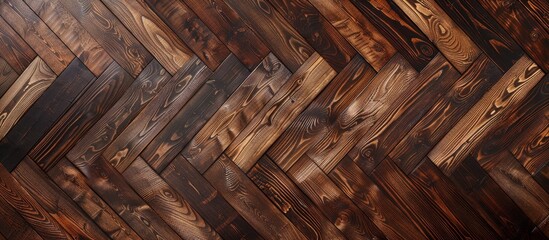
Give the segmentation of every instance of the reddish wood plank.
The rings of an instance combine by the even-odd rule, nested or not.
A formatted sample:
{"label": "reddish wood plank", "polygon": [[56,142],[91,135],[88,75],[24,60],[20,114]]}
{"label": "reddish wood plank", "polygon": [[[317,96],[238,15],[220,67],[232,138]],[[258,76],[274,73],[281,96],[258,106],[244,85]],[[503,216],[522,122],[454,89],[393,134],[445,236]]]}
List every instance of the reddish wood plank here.
{"label": "reddish wood plank", "polygon": [[10,66],[8,62],[7,61],[0,57],[0,99],[4,94],[11,86],[16,80],[18,78],[19,74]]}
{"label": "reddish wood plank", "polygon": [[37,56],[34,51],[3,18],[4,17],[0,16],[0,42],[2,49],[0,52],[0,57],[6,60],[9,64],[14,70],[17,74],[21,74],[25,69],[33,60]]}
{"label": "reddish wood plank", "polygon": [[546,31],[549,31],[549,5],[546,1],[540,0],[520,0],[520,1],[533,17],[544,27]]}
{"label": "reddish wood plank", "polygon": [[[544,153],[549,151],[549,119],[543,118],[526,127],[526,131],[516,137],[514,142],[509,148],[516,159],[530,174],[533,174],[543,167],[543,165],[549,162],[549,158],[545,158]],[[540,118],[539,114],[537,117]]]}
{"label": "reddish wood plank", "polygon": [[0,232],[5,238],[10,239],[41,239],[39,235],[29,225],[13,207],[9,205],[9,203],[0,196]]}

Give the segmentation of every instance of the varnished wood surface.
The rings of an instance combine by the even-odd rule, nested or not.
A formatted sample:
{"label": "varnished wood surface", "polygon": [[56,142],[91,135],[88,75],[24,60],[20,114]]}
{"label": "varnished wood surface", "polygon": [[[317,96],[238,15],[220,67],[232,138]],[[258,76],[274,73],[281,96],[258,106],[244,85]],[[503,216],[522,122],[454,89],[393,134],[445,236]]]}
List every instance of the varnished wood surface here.
{"label": "varnished wood surface", "polygon": [[125,0],[0,0],[0,239],[438,239],[549,239],[549,130],[548,19],[549,3],[541,0]]}

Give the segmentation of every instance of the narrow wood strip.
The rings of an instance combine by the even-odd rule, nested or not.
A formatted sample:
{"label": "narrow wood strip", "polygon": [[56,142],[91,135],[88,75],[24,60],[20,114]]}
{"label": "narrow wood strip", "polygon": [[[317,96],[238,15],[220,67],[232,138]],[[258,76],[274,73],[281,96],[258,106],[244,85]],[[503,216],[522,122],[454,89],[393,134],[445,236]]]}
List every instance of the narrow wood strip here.
{"label": "narrow wood strip", "polygon": [[279,90],[292,74],[285,67],[273,54],[269,54],[252,72],[202,128],[187,145],[181,153],[199,172],[203,173],[222,153],[229,145],[261,110],[267,103]]}
{"label": "narrow wood strip", "polygon": [[498,67],[490,60],[482,54],[476,61],[451,87],[429,110],[422,118],[391,151],[388,156],[407,174],[411,172],[423,159],[437,142],[444,137],[444,136],[475,103],[492,85],[498,81],[502,74]]}
{"label": "narrow wood strip", "polygon": [[[549,163],[546,163],[539,171],[532,175],[535,180],[541,185],[548,194],[549,192]],[[542,156],[548,157],[549,155],[549,151],[546,151]]]}
{"label": "narrow wood strip", "polygon": [[544,74],[542,70],[525,55],[488,91],[446,135],[437,144],[428,154],[429,158],[447,175],[450,175],[453,170],[464,158],[468,153],[479,141],[495,123],[501,119],[505,119],[509,114],[525,96],[540,80]]}
{"label": "narrow wood strip", "polygon": [[[209,78],[202,88],[198,90],[188,102],[171,121],[150,143],[143,151],[141,155],[157,172],[161,172],[176,155],[180,153],[193,137],[241,84],[250,73],[245,66],[241,64],[235,56],[231,55],[223,63]],[[119,170],[124,169],[127,162],[132,161],[133,156],[131,155],[126,157],[123,163],[116,165]]]}
{"label": "narrow wood strip", "polygon": [[8,132],[18,121],[21,117],[52,83],[57,77],[54,73],[41,58],[37,57],[6,92],[0,99],[0,138],[3,138]]}
{"label": "narrow wood strip", "polygon": [[199,0],[183,0],[205,24],[227,47],[249,70],[253,69],[266,57],[269,52],[269,48],[265,44],[241,19],[236,12],[226,5],[223,0],[211,0],[207,1]]}
{"label": "narrow wood strip", "polygon": [[103,239],[107,237],[99,227],[81,211],[81,209],[52,182],[49,178],[31,159],[27,157],[22,161],[12,173],[14,177],[28,192],[46,212],[62,226],[73,239]]}
{"label": "narrow wood strip", "polygon": [[429,110],[443,95],[460,76],[459,72],[439,53],[419,74],[415,81],[414,88],[418,90],[410,91],[408,95],[403,95],[400,97],[407,100],[401,102],[390,112],[372,126],[366,135],[349,151],[348,156],[365,171],[369,173],[377,166],[398,143]]}
{"label": "narrow wood strip", "polygon": [[286,83],[265,106],[226,150],[227,156],[232,160],[246,173],[262,155],[266,152],[269,147],[295,119],[332,79],[337,73],[315,52],[298,71],[294,73]]}
{"label": "narrow wood strip", "polygon": [[419,71],[425,67],[429,62],[438,52],[429,40],[406,16],[395,4],[393,1],[387,0],[370,1],[354,0],[350,0],[381,32],[393,45],[397,50],[401,54],[413,65],[415,69]]}
{"label": "narrow wood strip", "polygon": [[0,165],[0,198],[3,198],[12,207],[17,210],[22,217],[35,229],[38,234],[45,239],[73,239],[56,221],[47,211],[43,209],[39,203],[33,198],[29,194],[20,184],[4,167]]}
{"label": "narrow wood strip", "polygon": [[471,40],[438,5],[432,0],[403,0],[405,1],[394,1],[406,14],[437,47],[444,56],[452,63],[454,67],[462,73],[465,72],[478,56],[481,52]]}
{"label": "narrow wood strip", "polygon": [[85,178],[80,171],[73,166],[66,158],[62,158],[56,165],[52,167],[48,174],[53,181],[94,221],[111,239],[141,239],[127,223],[99,196],[87,185]]}
{"label": "narrow wood strip", "polygon": [[[34,239],[41,237],[29,225],[21,216],[4,198],[0,197],[0,214],[0,232],[5,238],[10,239]],[[25,236],[28,238],[23,238],[27,233],[30,236]]]}
{"label": "narrow wood strip", "polygon": [[209,68],[215,70],[230,53],[229,49],[215,36],[187,5],[182,1],[160,0],[144,0],[148,5],[187,45]]}
{"label": "narrow wood strip", "polygon": [[161,64],[170,74],[174,74],[192,57],[193,53],[161,19],[149,9],[144,7],[145,3],[143,1],[125,0],[101,0],[118,18]]}
{"label": "narrow wood strip", "polygon": [[379,71],[390,59],[396,52],[395,48],[381,34],[366,17],[364,17],[354,5],[347,0],[341,1],[327,0],[310,0],[311,3],[359,53],[376,71]]}
{"label": "narrow wood strip", "polygon": [[2,49],[0,52],[0,57],[4,59],[14,70],[17,74],[21,74],[33,60],[37,56],[35,52],[3,18],[4,17],[0,16],[0,42]]}
{"label": "narrow wood strip", "polygon": [[288,177],[278,166],[267,157],[263,156],[249,172],[247,175],[255,184],[288,219],[309,239],[345,239],[341,232],[334,226],[314,204]]}
{"label": "narrow wood strip", "polygon": [[528,130],[517,136],[517,134],[514,142],[509,148],[516,159],[530,174],[533,174],[543,167],[549,160],[542,158],[544,152],[549,151],[549,119],[543,118],[526,127]]}
{"label": "narrow wood strip", "polygon": [[287,172],[288,175],[294,182],[323,212],[334,225],[349,239],[377,239],[375,238],[384,239],[387,237],[377,228],[371,220],[367,218],[364,214],[329,178],[313,161],[306,156],[302,156]]}
{"label": "narrow wood strip", "polygon": [[151,55],[141,44],[120,22],[99,0],[83,0],[79,1],[67,0],[56,0],[63,4],[68,12],[72,14],[95,40],[104,48],[119,65],[134,77],[137,77],[142,70],[153,58]]}
{"label": "narrow wood strip", "polygon": [[70,14],[58,0],[47,1],[45,0],[24,0],[29,6],[67,46],[89,69],[95,76],[99,76],[111,63],[113,60],[109,55],[95,40],[74,17]]}
{"label": "narrow wood strip", "polygon": [[490,15],[477,1],[453,0],[435,0],[440,6],[452,19],[491,60],[499,66],[500,70],[506,71],[523,55],[523,51],[507,33]]}
{"label": "narrow wood strip", "polygon": [[284,19],[282,15],[275,10],[272,5],[264,0],[225,0],[225,3],[238,13],[242,18],[270,47],[272,51],[292,72],[296,72],[315,51],[298,32]]}
{"label": "narrow wood strip", "polygon": [[[546,48],[549,44],[549,34],[547,30],[530,15],[525,7],[518,1],[507,1],[499,0],[495,1],[489,0],[481,0],[479,1],[482,5],[501,25],[517,42],[541,69],[546,72],[549,71],[549,55]],[[467,0],[471,2],[475,0]]]}
{"label": "narrow wood strip", "polygon": [[48,27],[23,1],[17,0],[6,0],[0,3],[0,13],[2,16],[11,26],[37,53],[56,74],[60,74],[70,63],[74,57],[72,53],[63,43]]}
{"label": "narrow wood strip", "polygon": [[313,5],[306,0],[268,0],[274,7],[308,42],[330,65],[336,72],[340,72],[354,56],[356,52],[349,44],[325,18],[321,14]]}
{"label": "narrow wood strip", "polygon": [[8,62],[2,58],[0,56],[0,99],[16,80],[19,76],[19,74],[10,66]]}
{"label": "narrow wood strip", "polygon": [[191,206],[225,239],[261,239],[260,235],[250,225],[240,214],[238,214],[235,210],[201,174],[193,168],[189,162],[179,155],[171,162],[161,174],[163,179],[184,198],[188,201]]}
{"label": "narrow wood strip", "polygon": [[36,101],[5,136],[0,142],[0,162],[11,172],[17,165],[40,140],[56,122],[70,107],[82,92],[95,81],[93,74],[84,66],[82,62],[75,58],[71,64],[65,70]]}
{"label": "narrow wood strip", "polygon": [[268,153],[269,157],[286,172],[313,144],[318,142],[326,133],[331,126],[330,125],[347,107],[364,89],[369,84],[376,73],[360,56],[356,56],[347,66],[344,70],[339,73],[312,102],[290,125],[270,147]]}
{"label": "narrow wood strip", "polygon": [[124,172],[123,175],[132,188],[165,220],[167,224],[179,234],[183,239],[221,239],[217,232],[211,228],[209,224],[191,207],[187,201],[164,181],[143,159],[138,157]]}
{"label": "narrow wood strip", "polygon": [[345,157],[329,175],[334,182],[372,221],[388,238],[395,239],[424,239],[428,237],[425,233],[421,231],[416,222],[412,221],[398,206],[394,204],[392,200],[356,165],[351,158]]}
{"label": "narrow wood strip", "polygon": [[549,5],[548,3],[542,0],[519,0],[522,4],[537,21],[544,27],[546,31],[549,31]]}
{"label": "narrow wood strip", "polygon": [[83,134],[91,128],[101,117],[105,113],[109,110],[123,94],[134,79],[114,61],[105,71],[83,94],[72,106],[57,122],[41,140],[34,146],[29,155],[43,170],[47,171],[64,155],[68,152]]}

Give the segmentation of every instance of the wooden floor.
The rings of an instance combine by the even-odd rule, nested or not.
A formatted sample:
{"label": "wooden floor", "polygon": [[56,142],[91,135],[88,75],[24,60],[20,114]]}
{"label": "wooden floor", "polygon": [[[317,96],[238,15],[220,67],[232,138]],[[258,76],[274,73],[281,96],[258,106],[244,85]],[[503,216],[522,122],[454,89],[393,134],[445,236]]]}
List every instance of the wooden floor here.
{"label": "wooden floor", "polygon": [[549,74],[549,3],[543,0],[97,0],[0,0],[0,239],[373,239],[547,239],[549,235]]}

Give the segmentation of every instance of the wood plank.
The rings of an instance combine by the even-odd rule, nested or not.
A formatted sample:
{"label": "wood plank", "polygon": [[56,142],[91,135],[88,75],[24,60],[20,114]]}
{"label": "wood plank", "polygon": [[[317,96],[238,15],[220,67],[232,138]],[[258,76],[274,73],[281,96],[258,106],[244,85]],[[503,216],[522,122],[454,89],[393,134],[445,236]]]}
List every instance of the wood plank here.
{"label": "wood plank", "polygon": [[192,57],[193,53],[161,19],[149,9],[144,7],[145,3],[141,1],[123,0],[125,1],[111,0],[101,0],[132,33],[166,70],[173,75]]}
{"label": "wood plank", "polygon": [[43,170],[47,171],[63,156],[69,151],[78,140],[84,134],[108,111],[124,93],[133,80],[130,75],[123,70],[115,61],[105,71],[82,95],[72,106],[57,122],[40,141],[34,146],[29,155]]}
{"label": "wood plank", "polygon": [[356,165],[351,158],[345,157],[329,175],[334,182],[372,221],[389,239],[424,239],[428,237],[415,224],[398,206],[394,204],[392,200]]}
{"label": "wood plank", "polygon": [[363,16],[353,4],[347,0],[343,1],[326,0],[310,0],[309,2],[313,5],[358,52],[376,71],[379,71],[390,59],[396,52],[395,48],[382,35],[367,18]]}
{"label": "wood plank", "polygon": [[0,197],[18,212],[36,231],[39,235],[45,239],[70,239],[72,238],[56,221],[46,210],[42,208],[40,204],[33,198],[29,194],[20,184],[4,167],[0,165]]}
{"label": "wood plank", "polygon": [[31,149],[48,131],[65,112],[77,98],[89,85],[95,81],[93,74],[76,58],[67,68],[44,92],[12,128],[0,142],[0,152],[3,152],[0,156],[0,162],[11,172]]}
{"label": "wood plank", "polygon": [[406,16],[395,4],[393,1],[387,0],[370,1],[354,0],[350,0],[380,31],[393,45],[397,50],[401,54],[412,64],[415,69],[419,71],[425,67],[438,52],[433,44],[429,40]]}
{"label": "wood plank", "polygon": [[72,53],[63,43],[48,27],[23,1],[13,0],[5,0],[0,5],[0,13],[2,16],[11,26],[36,52],[56,74],[60,74],[70,63],[74,57]]}
{"label": "wood plank", "polygon": [[36,58],[22,74],[17,79],[13,84],[0,99],[0,138],[3,138],[14,125],[18,122],[21,117],[52,83],[57,77],[54,73],[41,58]]}
{"label": "wood plank", "polygon": [[446,135],[435,146],[428,154],[429,158],[448,176],[465,157],[468,153],[497,121],[501,119],[505,119],[509,114],[525,96],[540,80],[544,74],[542,70],[525,55],[488,91]]}
{"label": "wood plank", "polygon": [[403,11],[436,46],[454,67],[462,73],[466,71],[479,55],[480,51],[476,45],[471,40],[454,22],[434,0],[407,0],[403,1],[394,1]]}
{"label": "wood plank", "polygon": [[109,55],[95,40],[84,28],[64,7],[58,0],[47,1],[43,0],[24,0],[28,5],[45,23],[59,38],[89,69],[95,76],[98,76],[110,65],[113,60]]}
{"label": "wood plank", "polygon": [[334,77],[337,73],[315,52],[299,70],[294,73],[286,83],[265,106],[226,150],[227,156],[232,160],[246,173],[267,150],[291,123]]}
{"label": "wood plank", "polygon": [[534,174],[546,164],[549,160],[548,158],[543,158],[543,154],[547,151],[549,151],[549,119],[542,118],[527,127],[528,130],[519,135],[515,135],[516,137],[514,142],[509,149],[516,159],[530,174]]}
{"label": "wood plank", "polygon": [[187,5],[181,1],[159,0],[144,0],[148,5],[188,46],[210,69],[216,69],[230,53],[229,49],[219,40]]}
{"label": "wood plank", "polygon": [[301,34],[316,51],[320,55],[325,59],[336,72],[340,72],[354,56],[356,52],[351,46],[321,14],[313,5],[306,0],[268,0],[280,14]]}
{"label": "wood plank", "polygon": [[221,239],[217,232],[211,228],[209,224],[191,207],[187,201],[164,181],[142,158],[138,157],[124,172],[123,175],[132,188],[165,220],[167,224],[179,234],[183,239]]}
{"label": "wood plank", "polygon": [[235,210],[203,176],[199,172],[195,170],[189,162],[179,155],[171,162],[161,174],[162,178],[179,193],[182,197],[186,199],[193,208],[225,239],[261,239],[260,235],[250,225],[242,216],[238,214]]}
{"label": "wood plank", "polygon": [[407,95],[403,95],[400,97],[407,100],[398,103],[395,108],[375,123],[364,137],[349,151],[348,156],[364,170],[369,173],[377,166],[405,135],[442,96],[460,76],[459,72],[440,54],[439,54],[418,74],[413,87],[417,90],[408,91]]}
{"label": "wood plank", "polygon": [[307,239],[273,204],[253,183],[226,155],[221,155],[203,175],[218,191],[237,212],[245,219],[266,239]]}
{"label": "wood plank", "polygon": [[171,77],[163,67],[154,59],[141,73],[124,94],[93,126],[86,134],[84,134],[66,155],[67,159],[73,162],[85,162],[92,161],[100,155],[103,151],[130,123],[158,94]]}
{"label": "wood plank", "polygon": [[404,173],[408,174],[419,164],[432,148],[458,121],[492,85],[498,81],[502,74],[498,67],[490,60],[486,56],[482,55],[452,86],[429,110],[423,117],[406,135],[388,155],[399,167]]}
{"label": "wood plank", "polygon": [[265,43],[269,45],[272,51],[285,65],[290,71],[295,72],[305,63],[307,59],[313,55],[314,50],[298,32],[284,19],[282,15],[275,10],[272,5],[264,0],[225,0],[225,3],[240,15],[245,22],[259,35]]}
{"label": "wood plank", "polygon": [[502,0],[481,0],[479,1],[482,5],[516,41],[541,69],[546,72],[549,71],[549,55],[546,46],[549,45],[549,34],[547,30],[530,15],[525,7],[518,1],[509,2]]}
{"label": "wood plank", "polygon": [[99,0],[84,0],[80,1],[64,0],[57,0],[65,6],[66,10],[72,14],[88,32],[111,56],[119,65],[134,77],[137,77],[142,70],[153,58],[151,55],[141,44],[120,22]]}
{"label": "wood plank", "polygon": [[311,200],[316,204],[318,208],[322,210],[326,216],[347,238],[354,239],[386,239],[384,233],[379,230],[370,219],[366,217],[362,211],[347,197],[311,159],[304,155],[287,172],[288,175]]}
{"label": "wood plank", "polygon": [[7,239],[41,239],[39,235],[29,225],[13,207],[9,205],[9,203],[1,197],[0,198],[0,215],[0,233]]}
{"label": "wood plank", "polygon": [[10,66],[8,62],[2,58],[0,56],[0,99],[16,80],[19,76],[19,74]]}
{"label": "wood plank", "polygon": [[523,55],[523,51],[514,41],[477,1],[453,0],[435,0],[440,6],[452,19],[491,60],[499,66],[500,70],[506,71]]}
{"label": "wood plank", "polygon": [[62,158],[48,173],[49,177],[84,211],[111,239],[141,239],[127,223],[99,196],[87,185],[85,178],[80,171],[73,166],[66,158]]}
{"label": "wood plank", "polygon": [[249,70],[253,69],[269,54],[269,49],[261,39],[245,24],[237,13],[225,4],[223,0],[211,0],[207,1],[199,0],[183,0],[189,8],[191,8],[204,23],[227,47]]}
{"label": "wood plank", "polygon": [[[198,90],[188,102],[171,121],[150,143],[143,151],[141,155],[157,172],[161,172],[176,155],[180,153],[193,137],[241,84],[250,73],[245,66],[241,64],[235,56],[231,54],[223,63],[209,78],[202,88]],[[117,164],[117,169],[122,170],[127,162],[132,161],[133,156],[125,157],[124,163]],[[111,155],[105,155],[110,157]]]}
{"label": "wood plank", "polygon": [[14,177],[30,195],[35,199],[37,203],[41,205],[47,213],[61,225],[73,239],[103,239],[108,237],[103,232],[68,196],[63,193],[35,163],[28,157],[22,161],[12,173]]}
{"label": "wood plank", "polygon": [[22,73],[26,68],[33,60],[37,56],[33,49],[29,46],[7,22],[0,15],[0,42],[2,49],[0,52],[0,57],[5,59],[18,75]]}
{"label": "wood plank", "polygon": [[[545,191],[549,193],[549,163],[546,163],[543,167],[534,174],[532,175],[535,180],[539,183],[541,187],[543,187]],[[546,151],[544,155],[542,156],[549,156],[549,151]]]}
{"label": "wood plank", "polygon": [[314,204],[285,174],[277,165],[264,155],[254,166],[247,175],[254,183],[289,220],[309,239],[345,239],[341,232],[332,224]]}
{"label": "wood plank", "polygon": [[290,125],[270,147],[267,154],[279,166],[286,172],[308,149],[311,145],[319,141],[329,127],[329,122],[337,118],[364,88],[368,85],[376,73],[360,56],[356,56],[347,66],[344,70],[339,73],[312,102]]}
{"label": "wood plank", "polygon": [[548,14],[549,10],[549,4],[548,4],[542,0],[519,0],[522,4],[537,21],[544,27],[546,31],[549,31],[549,18],[547,14]]}
{"label": "wood plank", "polygon": [[222,153],[229,145],[244,129],[250,122],[261,110],[289,78],[291,73],[273,54],[269,54],[260,64],[243,82],[219,109],[185,147],[181,153],[199,172],[203,173]]}

